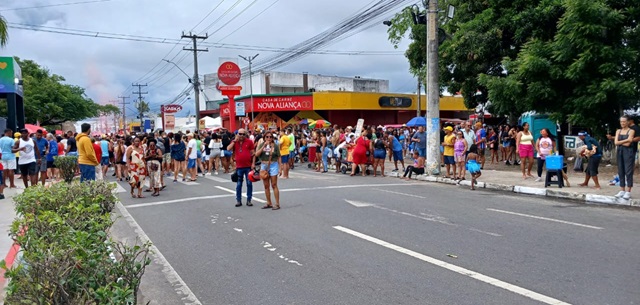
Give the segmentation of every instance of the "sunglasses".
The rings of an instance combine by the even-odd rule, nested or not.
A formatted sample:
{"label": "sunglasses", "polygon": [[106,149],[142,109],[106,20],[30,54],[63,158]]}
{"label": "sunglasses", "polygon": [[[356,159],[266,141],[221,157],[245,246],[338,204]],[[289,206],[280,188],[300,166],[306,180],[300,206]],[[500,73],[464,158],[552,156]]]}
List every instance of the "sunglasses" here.
{"label": "sunglasses", "polygon": [[265,136],[264,138],[266,139],[270,138],[274,138],[271,136]]}
{"label": "sunglasses", "polygon": [[246,134],[244,133],[238,133],[238,135],[240,135],[244,136]]}

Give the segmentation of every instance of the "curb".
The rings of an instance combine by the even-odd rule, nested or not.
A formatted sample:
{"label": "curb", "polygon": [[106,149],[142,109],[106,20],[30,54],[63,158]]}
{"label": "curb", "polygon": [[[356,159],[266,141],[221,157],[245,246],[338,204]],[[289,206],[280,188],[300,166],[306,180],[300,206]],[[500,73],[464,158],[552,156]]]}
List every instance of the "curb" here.
{"label": "curb", "polygon": [[[533,187],[485,182],[478,181],[475,187],[493,190],[511,192],[519,194],[523,194],[576,201],[580,203],[589,204],[599,204],[619,206],[634,207],[640,208],[640,199],[625,200],[611,196],[592,194],[588,194],[566,191],[562,189],[539,188]],[[452,185],[464,186],[471,187],[471,181],[467,180],[457,181],[452,179],[425,175],[418,175],[411,178],[414,180]],[[390,177],[399,177],[402,175],[398,172],[389,172],[385,174]]]}

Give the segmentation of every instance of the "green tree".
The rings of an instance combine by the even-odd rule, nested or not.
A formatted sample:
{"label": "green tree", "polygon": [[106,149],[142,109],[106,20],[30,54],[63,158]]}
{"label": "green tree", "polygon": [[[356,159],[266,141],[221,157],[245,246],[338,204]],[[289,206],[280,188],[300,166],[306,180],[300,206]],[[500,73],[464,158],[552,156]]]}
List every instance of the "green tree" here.
{"label": "green tree", "polygon": [[97,116],[99,107],[91,99],[87,97],[83,88],[73,85],[65,84],[65,78],[57,74],[53,74],[47,69],[42,67],[32,60],[21,60],[16,58],[22,70],[24,85],[24,102],[26,121],[32,123],[39,121],[41,125],[58,125],[66,121],[75,121]]}
{"label": "green tree", "polygon": [[6,20],[1,14],[0,17],[0,47],[5,47],[8,41],[8,27],[6,21]]}
{"label": "green tree", "polygon": [[637,21],[640,16],[638,1],[598,0],[563,0],[564,12],[558,22],[556,35],[547,39],[530,39],[520,51],[516,59],[502,62],[510,74],[500,76],[482,75],[479,82],[488,87],[490,100],[498,106],[515,105],[519,108],[554,114],[558,120],[593,128],[597,131],[603,131],[605,124],[614,123],[623,111],[632,107],[637,107],[640,96],[638,84],[639,59],[638,50],[639,42]]}
{"label": "green tree", "polygon": [[98,113],[98,114],[106,116],[115,115],[119,115],[121,112],[120,108],[117,107],[117,106],[109,104],[105,104],[107,105],[97,105]]}
{"label": "green tree", "polygon": [[145,101],[141,100],[136,104],[136,108],[138,111],[139,117],[141,121],[141,123],[143,119],[146,114],[150,112],[150,107],[148,103]]}

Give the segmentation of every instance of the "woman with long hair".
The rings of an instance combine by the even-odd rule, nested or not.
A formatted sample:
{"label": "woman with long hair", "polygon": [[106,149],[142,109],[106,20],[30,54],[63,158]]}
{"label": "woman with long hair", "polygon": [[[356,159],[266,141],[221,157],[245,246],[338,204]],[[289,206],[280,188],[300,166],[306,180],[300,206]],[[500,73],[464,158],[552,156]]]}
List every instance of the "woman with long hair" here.
{"label": "woman with long hair", "polygon": [[454,158],[457,168],[459,169],[458,174],[454,179],[461,180],[465,180],[466,171],[465,160],[465,154],[468,149],[468,143],[464,138],[463,134],[461,130],[456,131],[456,137],[454,143]]}
{"label": "woman with long hair", "polygon": [[522,130],[517,134],[516,141],[516,145],[517,153],[520,157],[521,161],[521,168],[523,179],[527,179],[529,177],[534,177],[531,174],[531,170],[533,165],[534,147],[533,136],[529,129],[529,123],[525,122],[522,126]]}
{"label": "woman with long hair", "polygon": [[541,177],[546,158],[551,155],[555,146],[555,139],[548,128],[543,128],[540,132],[540,136],[536,142],[535,147],[538,155],[537,162],[537,175],[536,182],[542,181]]}
{"label": "woman with long hair", "polygon": [[150,179],[150,186],[153,190],[153,197],[159,196],[160,189],[162,188],[161,178],[162,174],[162,169],[161,165],[162,159],[162,153],[160,149],[156,146],[156,140],[150,140],[148,143],[148,147],[145,154],[145,158],[147,163],[148,171],[148,175]]}
{"label": "woman with long hair", "polygon": [[[261,162],[261,172],[265,171],[269,174],[263,181],[267,203],[261,208],[276,210],[280,209],[280,197],[278,185],[278,177],[281,172],[282,164],[281,166],[280,150],[278,145],[274,141],[274,136],[272,132],[266,131],[263,138],[264,140],[257,148],[255,155]],[[271,188],[273,191],[276,203],[273,206],[271,199]]]}
{"label": "woman with long hair", "polygon": [[184,182],[186,179],[186,145],[182,140],[182,136],[179,134],[175,134],[173,143],[171,146],[171,157],[174,162],[174,183],[177,183],[178,175],[181,170],[183,179]]}
{"label": "woman with long hair", "polygon": [[381,176],[385,178],[385,165],[386,153],[388,146],[386,142],[386,139],[381,132],[379,134],[373,145],[374,150],[373,151],[373,159],[374,157],[373,166],[373,176],[376,177],[377,172],[377,168],[380,167],[381,169]]}
{"label": "woman with long hair", "polygon": [[209,144],[210,151],[209,164],[209,173],[210,175],[212,168],[215,172],[215,176],[219,174],[218,170],[221,166],[221,162],[222,150],[223,145],[221,139],[218,134],[214,133],[211,140]]}
{"label": "woman with long hair", "polygon": [[316,153],[315,151],[316,157],[315,161],[316,163],[316,172],[321,172],[322,152],[323,148],[322,143],[322,132],[318,131],[313,131],[312,136],[313,140],[316,145]]}
{"label": "woman with long hair", "polygon": [[[131,186],[131,194],[133,198],[145,198],[142,195],[142,185],[146,175],[146,166],[144,160],[144,150],[141,144],[140,138],[136,137],[133,141],[133,145],[128,148],[126,153],[127,157],[127,161],[129,170],[129,183]],[[137,190],[137,196],[133,193],[136,188]]]}

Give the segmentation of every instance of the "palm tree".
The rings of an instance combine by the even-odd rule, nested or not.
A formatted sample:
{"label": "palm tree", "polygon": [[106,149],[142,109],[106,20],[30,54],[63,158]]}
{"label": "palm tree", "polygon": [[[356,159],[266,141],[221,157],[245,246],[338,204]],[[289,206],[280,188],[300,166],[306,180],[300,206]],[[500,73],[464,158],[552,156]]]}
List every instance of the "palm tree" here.
{"label": "palm tree", "polygon": [[6,45],[8,41],[8,30],[6,21],[2,15],[0,15],[0,48],[6,46]]}

